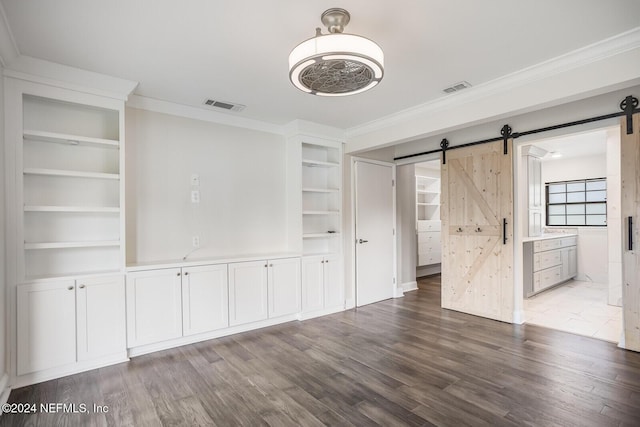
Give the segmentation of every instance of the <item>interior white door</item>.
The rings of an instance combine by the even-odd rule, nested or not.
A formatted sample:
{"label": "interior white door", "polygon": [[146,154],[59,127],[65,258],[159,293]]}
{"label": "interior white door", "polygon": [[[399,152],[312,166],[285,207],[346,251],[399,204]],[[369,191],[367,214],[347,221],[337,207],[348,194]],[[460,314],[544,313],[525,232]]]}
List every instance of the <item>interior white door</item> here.
{"label": "interior white door", "polygon": [[393,166],[371,163],[358,160],[355,164],[355,212],[356,258],[356,305],[360,306],[394,297],[394,233],[393,190]]}

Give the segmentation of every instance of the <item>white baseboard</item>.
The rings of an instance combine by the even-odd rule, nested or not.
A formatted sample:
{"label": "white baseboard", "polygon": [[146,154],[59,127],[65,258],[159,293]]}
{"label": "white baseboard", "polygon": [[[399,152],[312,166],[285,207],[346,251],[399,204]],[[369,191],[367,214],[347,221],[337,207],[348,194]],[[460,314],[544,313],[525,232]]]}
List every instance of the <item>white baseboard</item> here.
{"label": "white baseboard", "polygon": [[355,300],[354,298],[350,298],[345,301],[345,309],[351,309],[355,308],[356,304],[355,305]]}
{"label": "white baseboard", "polygon": [[342,306],[336,306],[338,307],[333,307],[315,311],[311,312],[301,313],[298,319],[302,321],[323,316],[336,313],[341,312],[345,310]]}
{"label": "white baseboard", "polygon": [[406,282],[402,284],[401,285],[401,286],[405,293],[406,292],[413,291],[418,289],[417,282],[418,281],[412,281],[410,282]]}
{"label": "white baseboard", "polygon": [[513,324],[521,324],[525,323],[525,318],[524,311],[520,310],[517,310],[513,312]]}
{"label": "white baseboard", "polygon": [[398,287],[394,288],[394,293],[393,298],[397,298],[405,296],[404,295],[404,291],[402,288]]}
{"label": "white baseboard", "polygon": [[0,405],[7,403],[11,391],[11,387],[9,387],[9,375],[5,372],[0,379]]}

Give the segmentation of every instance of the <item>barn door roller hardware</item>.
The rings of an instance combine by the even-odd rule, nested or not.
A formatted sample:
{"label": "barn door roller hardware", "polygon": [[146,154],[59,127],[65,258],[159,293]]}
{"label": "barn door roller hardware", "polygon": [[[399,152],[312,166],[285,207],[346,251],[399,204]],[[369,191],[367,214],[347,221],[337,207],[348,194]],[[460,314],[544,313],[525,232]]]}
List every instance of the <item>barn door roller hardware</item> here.
{"label": "barn door roller hardware", "polygon": [[[512,132],[510,125],[504,125],[501,129],[501,136],[499,137],[450,146],[447,139],[443,139],[440,145],[442,148],[433,150],[396,157],[393,160],[401,160],[440,152],[443,151],[443,164],[446,163],[444,153],[444,151],[498,141],[504,141],[504,154],[507,154],[507,150],[508,146],[507,142],[509,138],[515,139],[524,136],[541,133],[574,126],[625,116],[627,117],[627,134],[633,134],[632,118],[633,114],[640,113],[639,99],[629,94],[619,105],[622,111],[604,115],[545,127],[522,132]],[[442,145],[444,141],[447,141],[446,147]]]}
{"label": "barn door roller hardware", "polygon": [[620,103],[620,109],[623,110],[624,114],[626,117],[626,122],[627,128],[626,132],[628,136],[633,133],[633,121],[632,117],[634,113],[638,110],[639,100],[633,96],[629,95]]}
{"label": "barn door roller hardware", "polygon": [[441,140],[440,146],[442,150],[442,163],[443,165],[446,164],[446,151],[449,146],[449,143],[447,139],[445,138]]}

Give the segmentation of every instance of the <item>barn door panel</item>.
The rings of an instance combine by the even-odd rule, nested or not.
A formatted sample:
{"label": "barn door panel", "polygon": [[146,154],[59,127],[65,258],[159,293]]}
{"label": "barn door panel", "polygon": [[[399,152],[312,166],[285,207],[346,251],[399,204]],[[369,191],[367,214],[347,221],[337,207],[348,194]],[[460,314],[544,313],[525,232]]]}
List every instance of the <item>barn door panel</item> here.
{"label": "barn door panel", "polygon": [[624,226],[623,251],[622,261],[623,265],[623,318],[624,348],[640,352],[640,201],[640,114],[633,115],[632,133],[627,135],[627,117],[622,117],[621,132],[621,212]]}
{"label": "barn door panel", "polygon": [[441,211],[443,246],[442,271],[442,307],[497,320],[513,322],[513,202],[512,141],[508,141],[508,154],[504,154],[504,145],[502,141],[448,151],[442,169],[442,202]]}

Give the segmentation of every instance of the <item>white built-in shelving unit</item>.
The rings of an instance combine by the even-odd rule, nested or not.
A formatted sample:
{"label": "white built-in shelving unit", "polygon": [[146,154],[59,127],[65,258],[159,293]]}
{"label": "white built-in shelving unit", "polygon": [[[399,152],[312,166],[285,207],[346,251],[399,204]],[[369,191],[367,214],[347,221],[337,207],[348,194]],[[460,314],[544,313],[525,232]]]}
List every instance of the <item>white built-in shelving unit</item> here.
{"label": "white built-in shelving unit", "polygon": [[416,220],[417,242],[417,267],[441,263],[441,240],[440,236],[441,232],[440,213],[440,178],[420,175],[416,175]]}
{"label": "white built-in shelving unit", "polygon": [[325,255],[339,252],[341,239],[341,182],[342,178],[341,155],[340,145],[325,145],[302,142],[302,222],[303,255]]}
{"label": "white built-in shelving unit", "polygon": [[7,291],[11,302],[9,310],[10,370],[12,384],[20,386],[127,360],[124,275],[125,271],[124,170],[124,99],[96,95],[43,83],[20,76],[20,78],[5,77],[5,152],[12,161],[6,163],[7,271]]}

